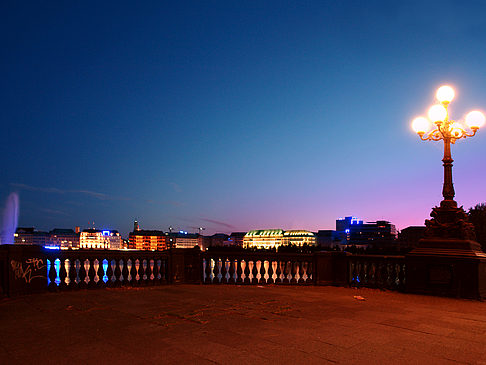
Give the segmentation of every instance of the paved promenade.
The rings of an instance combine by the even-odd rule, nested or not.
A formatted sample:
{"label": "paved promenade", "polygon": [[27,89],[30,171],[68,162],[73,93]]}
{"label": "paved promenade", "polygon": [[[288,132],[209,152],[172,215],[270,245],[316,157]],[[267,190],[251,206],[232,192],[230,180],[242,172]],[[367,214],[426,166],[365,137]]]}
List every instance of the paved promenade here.
{"label": "paved promenade", "polygon": [[59,293],[49,293],[0,300],[0,364],[250,364],[324,364],[328,363],[357,364],[429,364],[486,363],[486,303],[482,302],[402,294],[377,290],[327,287],[233,286],[172,285],[160,287],[93,290]]}

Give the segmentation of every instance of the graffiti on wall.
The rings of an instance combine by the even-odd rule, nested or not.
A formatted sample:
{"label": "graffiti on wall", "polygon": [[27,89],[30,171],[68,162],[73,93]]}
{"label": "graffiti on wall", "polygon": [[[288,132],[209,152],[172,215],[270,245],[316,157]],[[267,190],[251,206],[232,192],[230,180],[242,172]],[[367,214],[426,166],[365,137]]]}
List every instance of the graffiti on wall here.
{"label": "graffiti on wall", "polygon": [[43,259],[35,258],[30,258],[25,260],[25,263],[19,262],[21,261],[11,260],[11,266],[14,273],[15,279],[24,279],[26,283],[30,283],[34,278],[47,278],[44,261]]}

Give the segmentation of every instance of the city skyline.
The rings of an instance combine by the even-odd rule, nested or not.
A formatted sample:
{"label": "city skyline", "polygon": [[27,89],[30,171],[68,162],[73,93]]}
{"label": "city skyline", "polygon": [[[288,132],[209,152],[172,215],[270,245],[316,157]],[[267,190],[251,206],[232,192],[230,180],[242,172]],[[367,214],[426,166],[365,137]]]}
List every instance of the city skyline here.
{"label": "city skyline", "polygon": [[[2,96],[0,104],[6,129],[0,148],[4,172],[0,181],[0,208],[11,191],[20,194],[19,226],[34,226],[39,229],[87,227],[91,221],[101,228],[116,229],[126,236],[136,218],[144,228],[168,230],[168,226],[189,231],[205,226],[205,234],[267,228],[331,230],[337,217],[355,215],[367,221],[388,220],[400,228],[424,224],[432,208],[441,201],[442,178],[442,144],[422,143],[410,127],[411,120],[433,103],[435,90],[442,84],[451,84],[457,92],[452,113],[459,120],[467,110],[486,108],[484,60],[486,56],[482,41],[486,33],[483,17],[486,6],[478,3],[466,7],[456,2],[391,4],[381,0],[362,5],[347,3],[213,3],[183,2],[175,4],[145,3],[133,8],[128,2],[96,4],[65,4],[61,6],[33,4],[2,4]],[[466,144],[460,141],[452,147],[456,201],[466,209],[486,200],[486,170],[481,158],[486,152],[486,134],[482,130]]]}

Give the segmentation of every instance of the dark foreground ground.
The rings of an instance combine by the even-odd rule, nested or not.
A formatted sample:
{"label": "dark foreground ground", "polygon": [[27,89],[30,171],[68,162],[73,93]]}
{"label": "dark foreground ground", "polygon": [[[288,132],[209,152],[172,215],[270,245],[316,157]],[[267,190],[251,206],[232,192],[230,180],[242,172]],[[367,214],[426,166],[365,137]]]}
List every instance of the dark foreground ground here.
{"label": "dark foreground ground", "polygon": [[[113,289],[41,294],[0,300],[0,364],[126,364],[253,364],[396,363],[411,364],[486,363],[486,303],[481,302],[411,295],[376,290],[327,287],[283,287],[175,285],[137,289]],[[360,300],[354,296],[362,296],[366,300]]]}

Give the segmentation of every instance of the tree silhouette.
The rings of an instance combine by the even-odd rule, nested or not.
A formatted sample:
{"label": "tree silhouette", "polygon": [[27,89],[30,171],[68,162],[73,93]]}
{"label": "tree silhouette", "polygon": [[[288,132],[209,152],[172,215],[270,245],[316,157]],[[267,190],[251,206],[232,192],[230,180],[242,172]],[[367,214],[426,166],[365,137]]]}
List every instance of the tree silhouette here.
{"label": "tree silhouette", "polygon": [[480,203],[474,207],[469,209],[468,214],[469,221],[474,225],[477,241],[481,244],[482,249],[486,252],[486,203]]}

